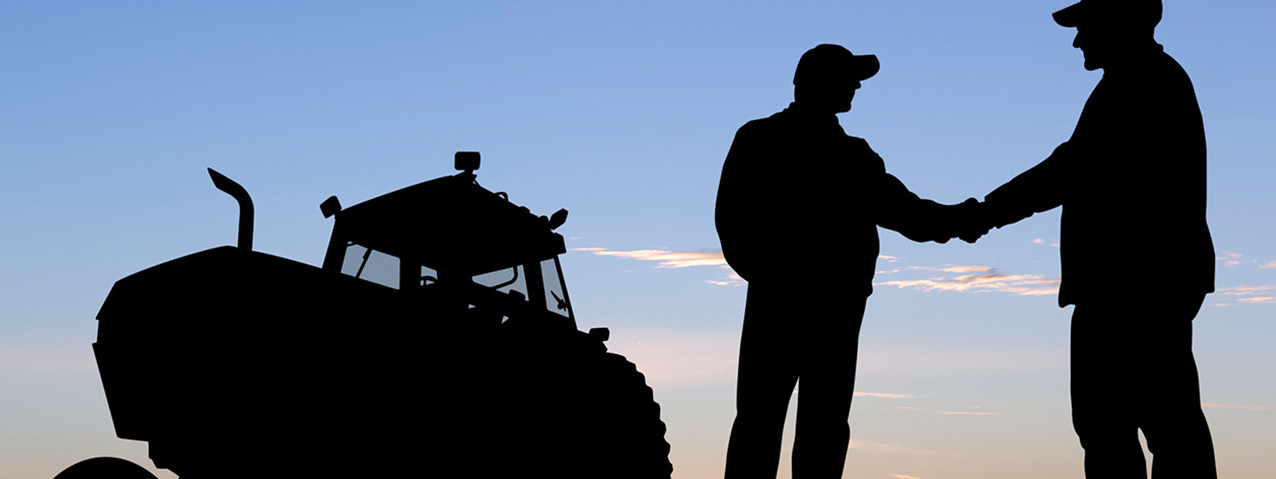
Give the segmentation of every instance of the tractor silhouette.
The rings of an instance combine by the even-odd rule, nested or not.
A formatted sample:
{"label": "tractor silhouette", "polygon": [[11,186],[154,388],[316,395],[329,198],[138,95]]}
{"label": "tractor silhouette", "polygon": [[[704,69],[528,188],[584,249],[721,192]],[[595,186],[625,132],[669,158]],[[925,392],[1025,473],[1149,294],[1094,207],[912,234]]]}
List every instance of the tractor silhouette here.
{"label": "tractor silhouette", "polygon": [[[563,237],[553,231],[566,221],[566,210],[540,217],[477,184],[478,152],[456,154],[457,173],[410,186],[343,209],[335,196],[321,203],[322,214],[335,220],[322,268],[251,250],[253,203],[244,188],[209,168],[214,184],[240,203],[239,245],[213,248],[163,263],[118,280],[102,306],[94,350],[117,437],[148,442],[150,460],[186,479],[261,477],[465,477],[668,478],[672,470],[659,409],[643,376],[623,357],[606,351],[607,329],[578,330],[558,256],[567,252]],[[155,476],[124,459],[101,457],[84,460],[59,473],[57,479]]]}

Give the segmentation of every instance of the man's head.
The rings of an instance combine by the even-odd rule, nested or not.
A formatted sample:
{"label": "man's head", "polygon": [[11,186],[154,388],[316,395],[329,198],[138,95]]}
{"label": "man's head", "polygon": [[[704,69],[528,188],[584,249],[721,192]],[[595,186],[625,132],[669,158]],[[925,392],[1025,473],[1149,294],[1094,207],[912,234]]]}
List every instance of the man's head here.
{"label": "man's head", "polygon": [[1122,54],[1154,43],[1153,33],[1162,16],[1162,0],[1080,0],[1079,2],[1054,13],[1053,18],[1060,26],[1078,28],[1073,46],[1082,50],[1085,57],[1085,69],[1090,70],[1104,68],[1119,60]]}
{"label": "man's head", "polygon": [[821,44],[804,53],[798,64],[793,81],[795,88],[795,102],[804,107],[819,111],[837,113],[849,111],[855,90],[861,86],[861,82],[875,75],[881,66],[875,55],[855,55],[843,47],[831,44]]}

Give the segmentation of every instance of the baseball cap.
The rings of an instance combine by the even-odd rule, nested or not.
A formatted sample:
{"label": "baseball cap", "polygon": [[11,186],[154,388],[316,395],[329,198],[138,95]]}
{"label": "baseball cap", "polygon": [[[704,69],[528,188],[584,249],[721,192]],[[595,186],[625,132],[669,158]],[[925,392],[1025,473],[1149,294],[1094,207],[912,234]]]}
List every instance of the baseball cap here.
{"label": "baseball cap", "polygon": [[1071,27],[1098,22],[1155,27],[1161,19],[1163,6],[1161,0],[1081,0],[1079,2],[1053,13],[1053,18],[1060,26]]}
{"label": "baseball cap", "polygon": [[814,83],[863,81],[875,75],[880,70],[880,63],[875,55],[855,55],[845,48],[839,45],[829,44],[820,44],[804,53],[798,63],[793,81],[794,85],[802,83]]}

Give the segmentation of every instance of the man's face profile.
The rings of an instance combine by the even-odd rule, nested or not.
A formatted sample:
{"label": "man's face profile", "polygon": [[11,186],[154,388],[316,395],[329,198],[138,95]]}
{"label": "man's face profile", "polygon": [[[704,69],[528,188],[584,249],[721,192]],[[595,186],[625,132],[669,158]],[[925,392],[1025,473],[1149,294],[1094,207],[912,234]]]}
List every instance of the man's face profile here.
{"label": "man's face profile", "polygon": [[1073,47],[1080,49],[1084,57],[1084,68],[1090,72],[1106,66],[1110,43],[1107,33],[1107,29],[1093,25],[1078,25],[1077,32],[1073,42]]}
{"label": "man's face profile", "polygon": [[841,113],[850,111],[855,91],[861,87],[861,82],[843,78],[829,80],[798,85],[798,102],[805,106],[834,113]]}

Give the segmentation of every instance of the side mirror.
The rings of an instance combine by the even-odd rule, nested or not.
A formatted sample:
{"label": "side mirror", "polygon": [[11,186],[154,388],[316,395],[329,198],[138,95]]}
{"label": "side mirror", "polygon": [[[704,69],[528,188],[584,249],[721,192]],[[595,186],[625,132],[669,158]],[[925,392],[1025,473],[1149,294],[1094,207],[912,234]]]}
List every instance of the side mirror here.
{"label": "side mirror", "polygon": [[552,214],[548,221],[550,230],[553,230],[564,224],[566,220],[569,212],[565,209],[560,209]]}

